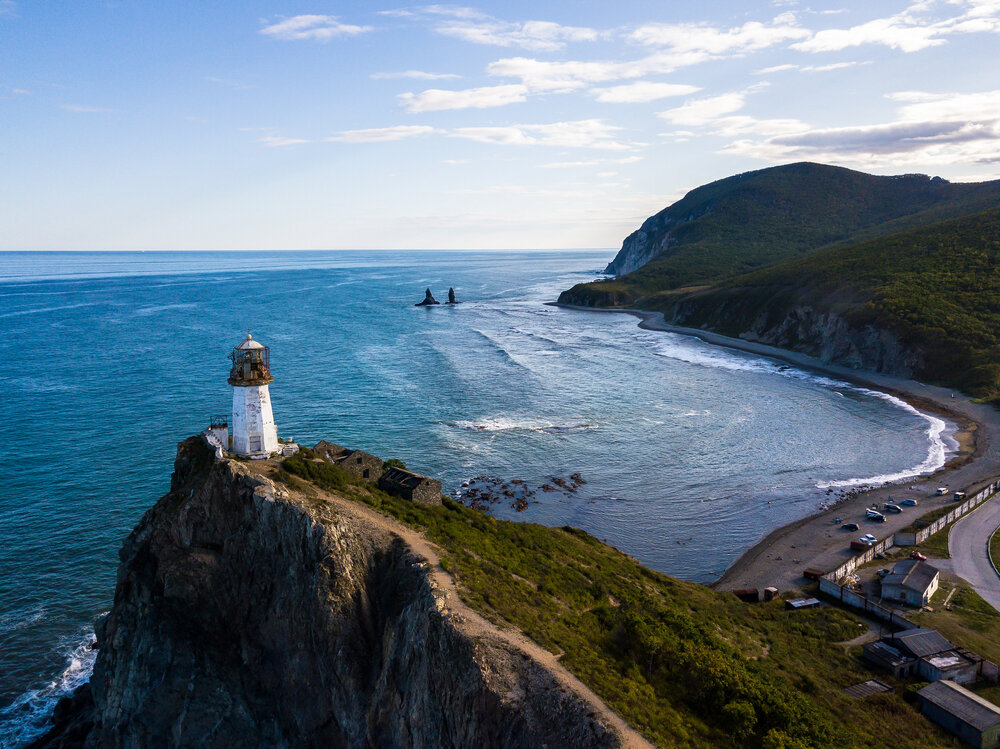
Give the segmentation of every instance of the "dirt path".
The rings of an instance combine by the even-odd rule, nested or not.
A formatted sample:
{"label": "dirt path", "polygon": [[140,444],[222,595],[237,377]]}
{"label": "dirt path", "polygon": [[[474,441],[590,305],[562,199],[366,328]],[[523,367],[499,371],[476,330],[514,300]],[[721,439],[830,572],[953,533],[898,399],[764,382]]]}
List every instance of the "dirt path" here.
{"label": "dirt path", "polygon": [[429,563],[431,584],[444,593],[447,600],[446,609],[462,619],[455,624],[468,636],[500,639],[548,670],[563,687],[579,696],[617,733],[623,747],[627,749],[652,749],[653,745],[632,728],[588,687],[559,663],[556,656],[516,630],[499,628],[469,607],[461,600],[454,578],[442,568],[436,549],[418,532],[361,504],[327,493],[322,493],[323,497],[347,514],[363,520],[402,539],[416,555],[424,558]]}

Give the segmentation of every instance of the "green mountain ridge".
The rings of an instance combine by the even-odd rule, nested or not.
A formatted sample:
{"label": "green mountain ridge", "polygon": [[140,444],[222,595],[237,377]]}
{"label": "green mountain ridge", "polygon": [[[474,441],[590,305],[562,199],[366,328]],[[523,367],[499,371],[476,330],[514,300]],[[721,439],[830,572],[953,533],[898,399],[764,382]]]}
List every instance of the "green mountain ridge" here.
{"label": "green mountain ridge", "polygon": [[[669,322],[763,341],[864,368],[919,377],[989,399],[1000,396],[1000,216],[1000,181],[958,185],[920,175],[881,177],[815,164],[795,164],[737,176],[698,189],[645,223],[647,243],[671,234],[665,250],[639,269],[614,279],[578,285],[560,295],[560,303],[596,307],[630,306],[662,311]],[[686,212],[690,221],[664,227],[662,220]],[[648,239],[656,221],[661,221],[659,238]],[[702,205],[701,215],[689,212]]]}
{"label": "green mountain ridge", "polygon": [[[945,219],[969,215],[1000,204],[1000,181],[956,184],[923,175],[877,176],[847,169],[804,162],[740,174],[699,187],[649,219],[623,243],[623,247],[607,269],[619,277],[600,284],[579,284],[568,292],[577,302],[597,306],[628,304],[658,291],[711,282],[800,257],[806,254],[927,225]],[[637,261],[648,255],[647,262],[632,270],[630,259]]]}

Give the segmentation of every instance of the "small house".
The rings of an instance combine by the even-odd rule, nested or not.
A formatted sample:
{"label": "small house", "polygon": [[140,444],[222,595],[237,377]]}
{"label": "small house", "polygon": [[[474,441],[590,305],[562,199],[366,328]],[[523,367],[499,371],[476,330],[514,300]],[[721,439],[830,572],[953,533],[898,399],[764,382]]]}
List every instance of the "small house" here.
{"label": "small house", "polygon": [[952,650],[956,647],[936,630],[924,628],[911,628],[889,636],[883,639],[903,654],[917,659]]}
{"label": "small house", "polygon": [[974,684],[979,677],[981,658],[965,651],[955,649],[927,656],[920,659],[918,670],[922,678],[928,681],[948,680],[960,684]]}
{"label": "small house", "polygon": [[353,450],[325,441],[320,441],[313,449],[317,454],[355,476],[362,479],[376,481],[383,473],[383,461],[378,457],[359,450]]}
{"label": "small house", "polygon": [[925,606],[938,588],[940,573],[936,568],[922,561],[916,560],[904,560],[896,563],[890,574],[884,577],[881,584],[881,594],[883,599],[897,601],[917,607]]}
{"label": "small house", "polygon": [[1000,708],[957,684],[943,680],[934,682],[918,691],[921,711],[931,720],[972,746],[984,749],[993,749],[1000,746]]}
{"label": "small house", "polygon": [[441,504],[442,500],[442,485],[439,481],[396,467],[390,467],[381,477],[378,482],[379,488],[388,493],[418,503],[430,505]]}
{"label": "small house", "polygon": [[913,675],[917,669],[918,659],[902,652],[885,641],[877,641],[863,645],[862,654],[865,659],[896,677],[907,677]]}

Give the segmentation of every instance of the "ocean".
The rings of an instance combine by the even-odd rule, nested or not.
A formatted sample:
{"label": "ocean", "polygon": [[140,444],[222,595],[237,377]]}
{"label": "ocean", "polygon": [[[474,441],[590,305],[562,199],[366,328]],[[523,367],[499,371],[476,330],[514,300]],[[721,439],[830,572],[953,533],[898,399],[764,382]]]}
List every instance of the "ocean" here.
{"label": "ocean", "polygon": [[[447,493],[488,498],[497,517],[583,528],[664,573],[708,583],[764,534],[831,501],[831,489],[905,478],[941,466],[949,450],[948,425],[891,397],[796,369],[780,362],[708,345],[692,337],[641,330],[632,315],[565,310],[547,305],[565,288],[598,275],[614,251],[553,252],[374,252],[0,253],[0,416],[6,460],[0,491],[0,747],[17,747],[38,733],[57,698],[88,678],[93,661],[91,622],[111,605],[120,544],[140,517],[168,489],[176,443],[206,427],[211,416],[229,411],[228,354],[249,331],[271,349],[273,409],[281,437],[309,446],[322,439],[405,461],[410,468],[442,479]],[[460,305],[415,308],[429,286],[440,301],[454,286]]]}

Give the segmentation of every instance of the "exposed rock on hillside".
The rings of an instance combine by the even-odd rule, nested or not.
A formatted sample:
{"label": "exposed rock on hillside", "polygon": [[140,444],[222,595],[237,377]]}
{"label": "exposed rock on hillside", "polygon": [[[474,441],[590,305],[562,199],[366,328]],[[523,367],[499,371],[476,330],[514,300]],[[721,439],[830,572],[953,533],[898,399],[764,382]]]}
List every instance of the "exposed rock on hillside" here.
{"label": "exposed rock on hillside", "polygon": [[451,613],[429,576],[426,563],[397,535],[328,501],[298,498],[235,460],[216,461],[199,437],[180,444],[171,489],[143,518],[123,546],[113,609],[97,628],[100,650],[89,690],[61,708],[61,725],[37,746],[133,747],[137,746],[276,747],[619,747],[620,737],[594,714],[593,707],[558,680],[554,673],[499,637],[471,631],[463,616]]}
{"label": "exposed rock on hillside", "polygon": [[916,349],[904,343],[889,331],[870,325],[853,324],[834,312],[818,310],[811,306],[801,304],[785,307],[756,309],[737,293],[730,293],[727,298],[721,293],[703,296],[691,295],[665,311],[665,320],[679,326],[707,328],[732,336],[805,353],[824,361],[855,368],[907,377],[911,377],[923,370],[925,357]]}

